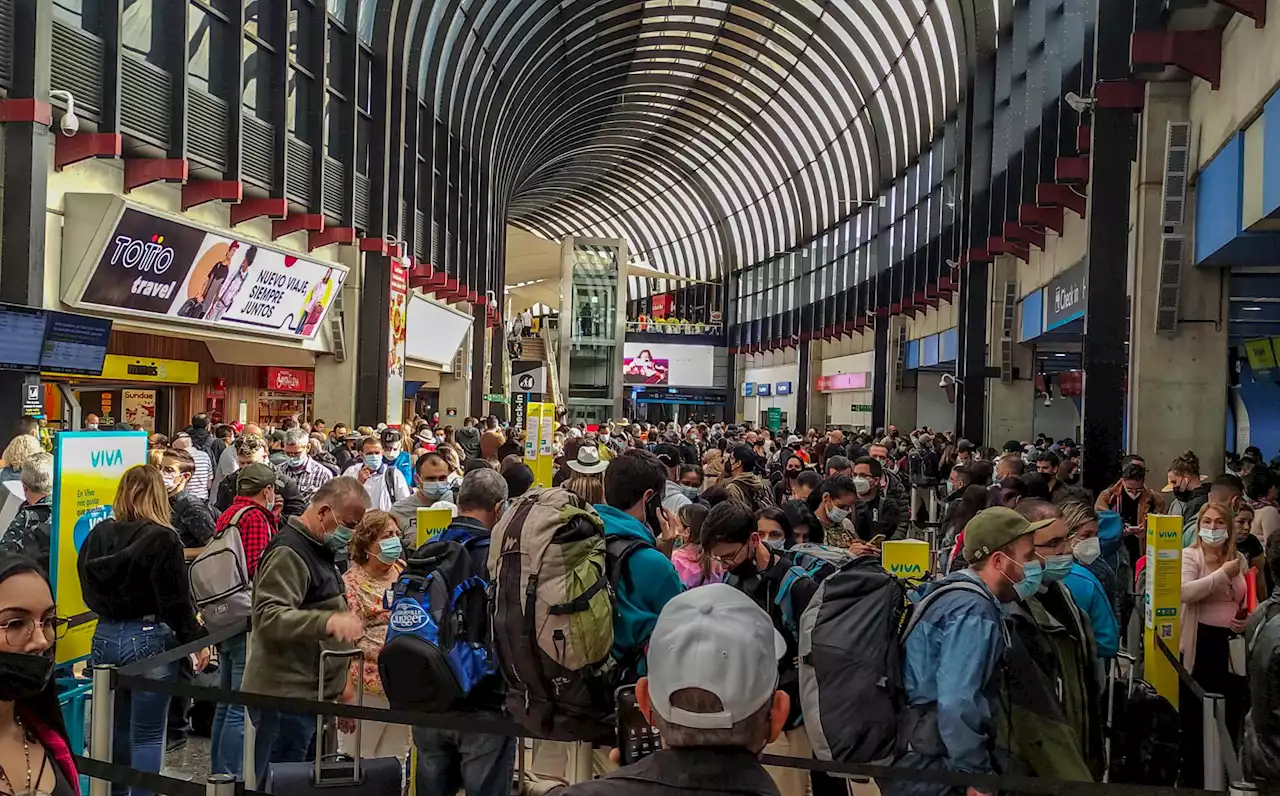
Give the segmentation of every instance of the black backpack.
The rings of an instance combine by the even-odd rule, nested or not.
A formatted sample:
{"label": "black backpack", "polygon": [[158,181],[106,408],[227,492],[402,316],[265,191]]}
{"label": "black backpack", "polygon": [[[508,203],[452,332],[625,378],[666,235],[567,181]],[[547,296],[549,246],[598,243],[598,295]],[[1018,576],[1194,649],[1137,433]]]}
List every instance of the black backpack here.
{"label": "black backpack", "polygon": [[1178,778],[1181,756],[1181,724],[1178,711],[1146,681],[1136,680],[1115,689],[1113,697],[1114,724],[1110,729],[1111,745],[1110,782],[1114,784],[1173,786]]}

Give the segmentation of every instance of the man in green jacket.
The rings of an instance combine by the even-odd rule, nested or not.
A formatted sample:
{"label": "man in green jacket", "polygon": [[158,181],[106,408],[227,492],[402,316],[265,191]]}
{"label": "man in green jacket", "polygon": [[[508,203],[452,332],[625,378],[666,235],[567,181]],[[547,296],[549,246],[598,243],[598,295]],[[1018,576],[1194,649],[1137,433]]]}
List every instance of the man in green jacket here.
{"label": "man in green jacket", "polygon": [[[313,700],[317,692],[324,650],[346,650],[365,633],[362,620],[347,608],[344,585],[335,562],[335,550],[350,541],[352,529],[362,518],[369,505],[367,493],[357,479],[345,476],[332,478],[317,490],[303,515],[289,518],[263,552],[255,575],[251,632],[242,688],[246,692]],[[263,779],[268,762],[303,762],[316,727],[314,717],[268,709],[249,711],[257,733],[254,758],[258,777]],[[337,699],[344,689],[350,659],[330,657],[324,660],[324,698]]]}

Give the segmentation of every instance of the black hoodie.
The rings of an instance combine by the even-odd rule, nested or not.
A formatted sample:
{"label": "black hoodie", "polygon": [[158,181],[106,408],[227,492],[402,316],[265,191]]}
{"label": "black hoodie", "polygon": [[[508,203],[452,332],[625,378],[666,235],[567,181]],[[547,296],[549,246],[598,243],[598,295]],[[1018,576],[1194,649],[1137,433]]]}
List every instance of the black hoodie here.
{"label": "black hoodie", "polygon": [[136,620],[149,616],[165,623],[174,631],[180,644],[207,635],[198,621],[191,595],[182,543],[174,530],[153,523],[108,519],[95,526],[86,538],[79,554],[78,570],[86,606],[104,619],[118,621]]}

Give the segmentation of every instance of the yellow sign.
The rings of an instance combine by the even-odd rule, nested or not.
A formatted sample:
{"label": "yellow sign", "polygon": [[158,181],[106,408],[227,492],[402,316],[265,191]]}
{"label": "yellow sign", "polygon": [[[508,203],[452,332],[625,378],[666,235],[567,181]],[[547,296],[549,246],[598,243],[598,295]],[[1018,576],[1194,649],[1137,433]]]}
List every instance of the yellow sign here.
{"label": "yellow sign", "polygon": [[930,549],[927,542],[914,539],[884,541],[882,547],[882,564],[886,571],[895,576],[910,580],[922,580],[930,570]]}
{"label": "yellow sign", "polygon": [[1254,370],[1268,370],[1277,366],[1272,340],[1267,338],[1246,341],[1245,346],[1250,366]]}
{"label": "yellow sign", "polygon": [[67,663],[90,655],[96,622],[85,603],[78,574],[78,553],[90,531],[100,522],[113,516],[112,506],[120,479],[128,468],[147,463],[147,434],[143,432],[62,432],[55,436],[51,558],[51,577],[58,614],[72,619],[72,627],[64,638],[57,643],[57,663]]}
{"label": "yellow sign", "polygon": [[[79,378],[98,378],[115,381],[158,382],[180,384],[199,384],[199,363],[192,361],[122,356],[107,353],[101,377],[75,377]],[[60,374],[45,374],[57,378]]]}
{"label": "yellow sign", "polygon": [[1181,569],[1183,520],[1181,516],[1147,514],[1146,590],[1144,596],[1144,641],[1145,679],[1176,708],[1178,704],[1179,688],[1179,675],[1155,643],[1158,637],[1175,655],[1179,655],[1181,612]]}
{"label": "yellow sign", "polygon": [[448,527],[452,521],[452,510],[445,508],[419,507],[416,512],[416,546],[421,547]]}

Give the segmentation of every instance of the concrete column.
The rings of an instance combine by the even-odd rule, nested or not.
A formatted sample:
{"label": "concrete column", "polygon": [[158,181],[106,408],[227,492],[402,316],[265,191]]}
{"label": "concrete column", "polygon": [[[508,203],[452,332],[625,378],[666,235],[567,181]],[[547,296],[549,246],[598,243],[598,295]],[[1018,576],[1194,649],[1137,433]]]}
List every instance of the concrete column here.
{"label": "concrete column", "polygon": [[744,420],[746,408],[746,400],[743,395],[742,385],[746,382],[746,372],[751,358],[751,354],[738,354],[730,357],[730,366],[734,375],[733,382],[736,386],[735,394],[729,397],[730,405],[732,410],[727,421],[740,424]]}
{"label": "concrete column", "polygon": [[[1223,469],[1223,431],[1227,407],[1226,379],[1228,350],[1226,315],[1227,297],[1218,268],[1196,268],[1188,258],[1182,269],[1178,330],[1171,339],[1155,334],[1162,233],[1162,190],[1167,122],[1188,119],[1189,85],[1176,83],[1153,83],[1149,86],[1139,134],[1139,174],[1134,208],[1136,242],[1131,292],[1128,449],[1144,455],[1153,471],[1160,474],[1177,454],[1190,448],[1200,456],[1202,473],[1212,475]],[[1188,194],[1183,232],[1190,237],[1195,206],[1193,187]],[[1219,325],[1204,320],[1217,318],[1225,319]]]}
{"label": "concrete column", "polygon": [[899,381],[897,363],[905,356],[906,341],[902,334],[907,326],[907,319],[901,316],[894,316],[892,320],[889,333],[889,350],[887,382],[888,386],[886,406],[886,430],[889,425],[895,426],[904,434],[915,428],[917,413],[917,375],[903,370]]}
{"label": "concrete column", "polygon": [[[798,351],[801,378],[804,379],[807,371],[807,382],[803,388],[805,392],[801,393],[797,384],[797,420],[794,427],[801,433],[809,427],[823,429],[830,413],[828,404],[830,395],[817,391],[817,381],[822,372],[822,367],[824,344],[820,341],[805,341],[800,344]],[[802,399],[804,403],[804,414],[800,415]]]}
{"label": "concrete column", "polygon": [[[1034,414],[1034,363],[1031,347],[1011,341],[1014,369],[1017,377],[1007,385],[998,377],[985,379],[987,418],[985,439],[971,441],[998,448],[1011,438],[1021,441],[1033,438]],[[1006,255],[998,257],[991,266],[986,332],[988,340],[986,362],[989,367],[1000,368],[1002,359],[1004,305],[1007,281],[1018,281],[1018,261],[1014,258]]]}
{"label": "concrete column", "polygon": [[339,247],[341,263],[350,269],[342,293],[344,341],[345,356],[342,362],[330,355],[319,356],[315,364],[315,387],[312,417],[328,418],[331,425],[339,421],[347,422],[352,428],[364,424],[376,424],[382,418],[372,417],[357,417],[356,397],[359,321],[363,283],[363,271],[359,267],[360,257],[353,247]]}

